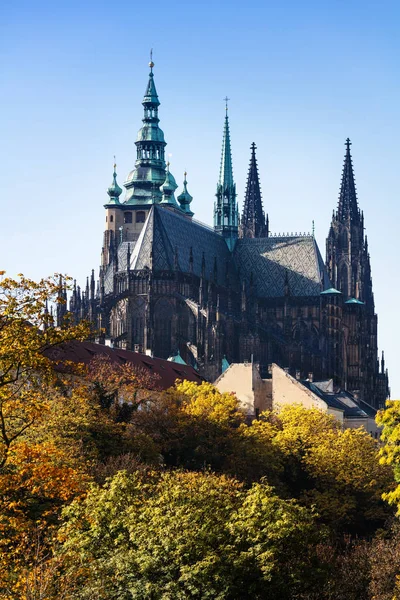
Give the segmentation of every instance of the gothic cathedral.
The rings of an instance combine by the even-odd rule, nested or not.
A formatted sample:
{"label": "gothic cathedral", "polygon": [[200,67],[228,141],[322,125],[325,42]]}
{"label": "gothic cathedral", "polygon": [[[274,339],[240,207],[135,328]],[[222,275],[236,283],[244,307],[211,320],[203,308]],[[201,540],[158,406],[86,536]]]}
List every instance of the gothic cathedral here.
{"label": "gothic cathedral", "polygon": [[159,124],[159,103],[151,61],[149,79],[143,100],[143,119],[136,143],[136,162],[126,181],[123,201],[115,169],[105,208],[105,225],[99,279],[96,286],[94,271],[83,292],[75,284],[69,308],[77,320],[89,317],[102,332],[101,342],[162,358],[177,357],[196,368],[209,380],[214,381],[227,363],[253,360],[260,363],[261,373],[267,376],[269,364],[276,363],[301,378],[334,379],[334,384],[377,407],[383,406],[388,393],[388,377],[383,358],[379,366],[377,342],[377,316],[375,312],[367,239],[364,233],[364,218],[357,201],[349,139],[347,143],[338,208],[334,211],[327,241],[325,264],[313,235],[272,235],[262,204],[255,143],[251,147],[250,164],[243,210],[240,217],[233,175],[228,111],[225,116],[220,172],[214,207],[214,228],[208,227],[193,219],[192,201],[185,175],[181,193],[176,196],[177,184],[165,160],[165,138]]}

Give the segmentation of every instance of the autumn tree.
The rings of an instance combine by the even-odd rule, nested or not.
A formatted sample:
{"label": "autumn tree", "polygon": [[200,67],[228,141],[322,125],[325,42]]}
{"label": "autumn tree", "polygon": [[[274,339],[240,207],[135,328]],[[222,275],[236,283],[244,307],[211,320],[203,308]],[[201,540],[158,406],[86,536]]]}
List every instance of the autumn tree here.
{"label": "autumn tree", "polygon": [[57,376],[54,367],[54,362],[44,353],[48,349],[73,339],[83,340],[89,335],[89,326],[85,323],[71,324],[66,317],[64,328],[54,327],[54,318],[47,308],[49,303],[61,304],[66,302],[60,294],[60,285],[55,276],[35,282],[21,275],[18,279],[2,278],[0,284],[0,470],[6,463],[11,447],[26,430],[39,420],[48,408],[49,402],[48,386],[54,385]]}
{"label": "autumn tree", "polygon": [[382,495],[391,483],[391,470],[378,463],[378,443],[363,428],[342,430],[333,418],[316,409],[306,409],[298,405],[284,407],[277,415],[279,425],[274,441],[280,449],[284,457],[284,481],[288,493],[307,506],[315,506],[322,522],[327,524],[339,535],[343,532],[359,535],[370,535],[390,517],[392,513],[382,500]]}
{"label": "autumn tree", "polygon": [[387,400],[385,409],[378,412],[377,419],[377,424],[382,427],[381,442],[383,442],[380,451],[380,460],[381,464],[390,466],[393,471],[394,478],[396,485],[392,489],[388,488],[385,492],[384,497],[388,502],[396,507],[400,516],[400,401],[394,400]]}
{"label": "autumn tree", "polygon": [[[103,487],[94,486],[84,502],[74,502],[64,511],[65,524],[60,532],[64,565],[63,575],[55,584],[59,594],[63,592],[64,580],[71,598],[172,598],[176,599],[197,598],[223,599],[240,598],[288,598],[318,581],[314,545],[321,536],[311,511],[291,501],[280,499],[267,484],[260,482],[247,491],[240,483],[221,474],[173,472],[128,475],[122,471]],[[75,577],[75,587],[71,587],[72,573]]]}
{"label": "autumn tree", "polygon": [[57,370],[57,365],[48,356],[49,350],[71,340],[83,340],[89,335],[90,329],[87,323],[73,324],[66,315],[61,328],[56,327],[49,305],[62,306],[66,299],[60,293],[59,278],[53,277],[35,282],[21,275],[16,279],[2,277],[0,284],[0,566],[0,597],[18,599],[34,558],[32,551],[34,539],[49,540],[57,527],[57,519],[63,505],[84,491],[88,479],[85,473],[85,469],[73,447],[62,447],[57,439],[48,433],[42,437],[39,432],[49,425],[55,404],[61,404],[60,397],[67,398],[73,403],[74,395],[63,391],[65,376]]}

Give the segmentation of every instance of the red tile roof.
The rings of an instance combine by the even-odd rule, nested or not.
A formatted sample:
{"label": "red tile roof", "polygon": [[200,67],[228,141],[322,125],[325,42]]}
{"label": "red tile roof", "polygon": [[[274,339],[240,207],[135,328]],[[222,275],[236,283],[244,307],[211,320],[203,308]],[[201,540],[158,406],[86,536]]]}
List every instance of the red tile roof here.
{"label": "red tile roof", "polygon": [[113,362],[119,364],[129,363],[138,368],[143,369],[159,377],[156,384],[162,389],[167,389],[173,385],[177,379],[185,379],[192,382],[201,383],[204,379],[194,368],[188,365],[184,365],[158,358],[153,358],[146,355],[131,351],[116,348],[112,348],[104,345],[88,342],[72,341],[51,349],[46,353],[52,360],[63,361],[70,361],[76,363],[88,364],[97,356],[107,356]]}

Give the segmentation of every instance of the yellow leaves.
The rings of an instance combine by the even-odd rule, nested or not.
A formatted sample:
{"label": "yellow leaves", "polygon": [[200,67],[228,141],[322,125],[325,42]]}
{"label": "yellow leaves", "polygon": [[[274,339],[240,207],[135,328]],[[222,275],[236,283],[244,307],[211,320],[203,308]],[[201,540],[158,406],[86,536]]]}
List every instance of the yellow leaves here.
{"label": "yellow leaves", "polygon": [[52,360],[47,356],[45,351],[72,339],[84,340],[89,334],[90,329],[87,323],[71,324],[62,329],[50,326],[55,324],[47,309],[48,303],[57,302],[59,283],[55,276],[36,282],[27,278],[21,273],[17,279],[5,278],[0,281],[0,448],[0,469],[4,466],[11,445],[33,424],[41,420],[48,409],[53,387],[57,377]]}
{"label": "yellow leaves", "polygon": [[234,394],[228,393],[221,393],[212,384],[205,382],[198,384],[184,380],[186,381],[176,383],[175,389],[178,393],[183,395],[183,403],[182,408],[187,414],[200,417],[204,417],[221,425],[237,426],[244,421],[244,415],[240,412],[238,400]]}

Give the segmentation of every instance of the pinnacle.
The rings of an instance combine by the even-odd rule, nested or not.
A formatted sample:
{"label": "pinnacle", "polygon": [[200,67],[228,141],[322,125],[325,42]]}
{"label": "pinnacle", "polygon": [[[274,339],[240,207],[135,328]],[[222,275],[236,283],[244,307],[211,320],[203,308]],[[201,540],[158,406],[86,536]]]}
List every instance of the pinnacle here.
{"label": "pinnacle", "polygon": [[350,151],[350,147],[351,143],[348,137],[345,144],[346,146],[346,151],[342,173],[342,179],[339,197],[338,212],[339,219],[342,221],[349,219],[354,221],[359,219],[359,212],[357,200],[355,181],[353,170],[352,159]]}
{"label": "pinnacle", "polygon": [[254,142],[251,145],[251,156],[246,189],[246,193],[241,222],[241,233],[243,237],[262,237],[266,234],[265,229],[265,219],[262,205],[262,201],[256,157],[255,152],[256,146]]}

